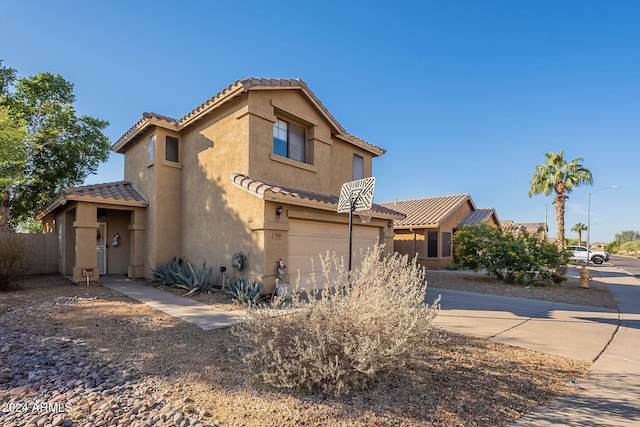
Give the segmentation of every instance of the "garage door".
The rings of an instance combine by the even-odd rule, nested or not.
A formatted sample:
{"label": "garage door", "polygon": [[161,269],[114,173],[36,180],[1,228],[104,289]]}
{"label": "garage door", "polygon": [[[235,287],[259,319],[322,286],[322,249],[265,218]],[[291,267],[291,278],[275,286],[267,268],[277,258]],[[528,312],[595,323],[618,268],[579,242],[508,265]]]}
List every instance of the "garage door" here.
{"label": "garage door", "polygon": [[[300,285],[307,287],[310,283],[310,275],[315,268],[320,280],[321,268],[319,264],[319,254],[325,255],[327,251],[334,252],[339,256],[344,257],[345,269],[348,263],[349,230],[347,224],[324,223],[299,220],[289,220],[288,243],[289,248],[287,268],[290,283],[295,284],[300,270]],[[365,249],[373,246],[378,242],[380,227],[353,225],[353,251],[355,255],[352,260],[352,265],[354,269],[358,267],[357,263],[360,259],[360,248]]]}

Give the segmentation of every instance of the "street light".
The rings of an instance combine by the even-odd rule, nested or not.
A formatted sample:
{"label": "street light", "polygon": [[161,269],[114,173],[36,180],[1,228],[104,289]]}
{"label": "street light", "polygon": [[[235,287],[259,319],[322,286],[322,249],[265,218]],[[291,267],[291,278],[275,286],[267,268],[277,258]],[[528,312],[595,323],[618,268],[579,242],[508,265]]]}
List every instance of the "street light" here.
{"label": "street light", "polygon": [[621,188],[621,186],[615,185],[613,186],[603,187],[596,190],[588,193],[588,213],[587,236],[587,244],[586,249],[587,247],[586,261],[588,267],[590,260],[589,251],[590,253],[590,204],[591,194],[593,194],[599,191],[607,189],[616,189]]}

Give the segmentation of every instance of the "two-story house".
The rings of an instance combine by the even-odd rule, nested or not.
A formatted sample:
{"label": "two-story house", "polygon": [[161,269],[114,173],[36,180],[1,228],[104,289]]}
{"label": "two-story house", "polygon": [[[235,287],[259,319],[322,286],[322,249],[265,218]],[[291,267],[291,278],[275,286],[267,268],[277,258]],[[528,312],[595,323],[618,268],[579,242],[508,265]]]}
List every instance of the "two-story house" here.
{"label": "two-story house", "polygon": [[[110,148],[124,155],[124,181],[63,190],[39,215],[47,231],[56,231],[59,236],[59,270],[80,282],[86,280],[82,273],[93,270],[102,274],[125,274],[132,278],[150,277],[152,268],[175,257],[185,257],[197,265],[204,260],[216,270],[225,268],[229,277],[239,274],[263,282],[268,290],[275,282],[278,258],[284,260],[289,281],[294,283],[299,271],[304,285],[312,267],[312,259],[328,250],[344,256],[348,253],[348,214],[337,213],[338,198],[343,183],[372,176],[372,159],[383,154],[383,149],[347,133],[304,82],[298,79],[247,79],[233,83],[178,120],[148,112]],[[388,250],[393,250],[393,221],[405,217],[391,208],[375,205],[371,220],[367,225],[354,215],[353,248],[356,253],[380,240]],[[233,270],[231,260],[236,253],[243,253],[248,263],[243,271]]]}

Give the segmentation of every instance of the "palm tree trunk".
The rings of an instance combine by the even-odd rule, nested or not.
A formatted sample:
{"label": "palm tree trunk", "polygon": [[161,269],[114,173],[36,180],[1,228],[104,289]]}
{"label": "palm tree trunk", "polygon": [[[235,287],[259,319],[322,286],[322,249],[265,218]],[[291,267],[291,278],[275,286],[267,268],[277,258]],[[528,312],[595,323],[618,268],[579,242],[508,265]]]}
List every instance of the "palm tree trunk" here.
{"label": "palm tree trunk", "polygon": [[565,249],[565,226],[564,222],[565,210],[565,200],[567,197],[562,194],[556,196],[554,203],[556,211],[557,240],[556,245],[561,249]]}

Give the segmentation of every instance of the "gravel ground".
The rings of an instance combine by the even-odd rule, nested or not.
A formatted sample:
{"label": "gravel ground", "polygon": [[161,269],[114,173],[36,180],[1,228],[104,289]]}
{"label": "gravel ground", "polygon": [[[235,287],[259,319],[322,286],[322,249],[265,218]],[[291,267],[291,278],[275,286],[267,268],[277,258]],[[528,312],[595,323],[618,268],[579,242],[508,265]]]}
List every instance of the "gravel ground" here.
{"label": "gravel ground", "polygon": [[[0,426],[156,426],[249,426],[278,425],[387,426],[498,426],[505,425],[562,393],[577,393],[570,381],[584,376],[590,364],[435,330],[432,345],[421,350],[404,370],[363,393],[341,398],[332,398],[275,391],[252,385],[244,379],[235,341],[229,330],[204,331],[101,286],[74,286],[58,276],[38,276],[22,283],[18,289],[0,294]],[[478,277],[430,272],[427,277],[433,287],[461,287],[474,291],[523,292]],[[592,305],[603,303],[606,289],[575,290],[575,283],[543,291],[549,299],[554,293],[565,301],[573,295],[574,303],[585,304],[585,295],[591,296]],[[215,294],[196,297],[223,306],[229,302],[225,295]]]}
{"label": "gravel ground", "polygon": [[579,277],[568,276],[568,280],[561,283],[544,286],[533,286],[511,285],[500,282],[482,273],[476,273],[465,271],[427,271],[427,278],[430,288],[442,288],[487,294],[492,294],[532,299],[606,308],[617,309],[617,305],[606,284],[593,280],[589,280],[589,288],[585,289],[580,287],[580,281]]}
{"label": "gravel ground", "polygon": [[[153,396],[158,385],[145,378],[139,363],[122,360],[110,360],[106,353],[88,344],[85,338],[55,332],[62,323],[53,319],[57,312],[95,304],[99,297],[65,297],[59,296],[50,301],[34,301],[10,309],[2,314],[2,327],[0,331],[0,366],[4,366],[0,372],[0,423],[4,426],[96,426],[119,425],[153,426],[158,425],[207,426],[198,419],[207,413],[185,413],[179,410],[168,400]],[[50,324],[30,321],[35,312],[40,317],[49,319]]]}

